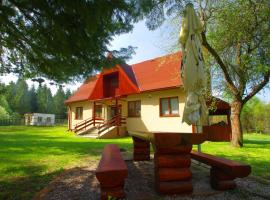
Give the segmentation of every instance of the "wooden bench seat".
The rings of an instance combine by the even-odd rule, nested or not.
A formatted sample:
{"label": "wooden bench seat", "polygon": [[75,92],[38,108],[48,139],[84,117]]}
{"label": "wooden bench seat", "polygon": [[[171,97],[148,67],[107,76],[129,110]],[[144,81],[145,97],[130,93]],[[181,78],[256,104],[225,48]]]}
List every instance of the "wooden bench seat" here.
{"label": "wooden bench seat", "polygon": [[100,182],[101,194],[101,199],[107,200],[109,196],[111,197],[118,198],[122,198],[125,196],[124,191],[124,186],[125,180],[127,177],[128,173],[126,164],[122,157],[119,149],[117,145],[111,144],[105,146],[102,155],[101,159],[98,166],[96,170],[96,176],[99,182]]}
{"label": "wooden bench seat", "polygon": [[232,189],[236,187],[236,185],[234,181],[235,178],[242,178],[248,176],[251,172],[251,166],[227,159],[208,154],[195,151],[191,151],[191,158],[208,165],[211,166],[210,175],[210,180],[211,186],[215,189],[219,190],[223,190]]}

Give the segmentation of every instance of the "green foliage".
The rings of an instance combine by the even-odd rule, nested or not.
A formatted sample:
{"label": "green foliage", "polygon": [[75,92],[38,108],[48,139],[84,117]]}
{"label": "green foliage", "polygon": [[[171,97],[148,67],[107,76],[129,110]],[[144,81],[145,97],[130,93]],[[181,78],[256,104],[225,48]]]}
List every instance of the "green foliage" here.
{"label": "green foliage", "polygon": [[9,117],[14,118],[20,118],[26,113],[36,113],[34,112],[49,113],[56,114],[56,118],[66,118],[66,107],[64,101],[71,95],[71,91],[69,90],[65,93],[62,88],[62,87],[58,89],[57,93],[53,97],[50,89],[45,84],[44,86],[40,85],[37,90],[33,86],[29,89],[25,80],[21,79],[18,79],[17,83],[11,82],[7,86],[0,84],[0,92],[1,90],[0,99],[1,112],[0,119]]}
{"label": "green foliage", "polygon": [[9,117],[9,115],[5,108],[0,105],[0,120],[1,118],[5,118]]}
{"label": "green foliage", "polygon": [[9,0],[0,2],[0,20],[1,24],[0,28],[1,58],[0,73],[8,73],[12,72],[31,77],[36,75],[63,82],[67,82],[70,78],[86,76],[104,66],[112,65],[115,62],[119,62],[130,57],[133,52],[133,47],[122,48],[118,51],[114,50],[112,52],[117,58],[110,61],[107,58],[110,43],[114,36],[131,31],[133,27],[132,23],[138,20],[140,16],[141,5],[147,4],[140,1],[104,1],[96,0],[90,1],[86,0],[76,1],[54,1],[46,0],[34,1]]}
{"label": "green foliage", "polygon": [[[243,100],[255,92],[255,95],[259,90],[254,89],[263,81],[265,75],[269,77],[270,71],[269,65],[270,61],[270,54],[269,50],[270,40],[269,29],[270,11],[269,2],[263,0],[257,1],[233,0],[235,1],[219,1],[211,7],[216,11],[212,11],[207,22],[207,40],[219,55],[224,63],[232,81],[239,93],[237,94],[229,88],[226,91],[232,93],[233,97],[237,95]],[[220,88],[221,83],[216,86]]]}
{"label": "green foliage", "polygon": [[243,129],[247,132],[266,133],[270,132],[270,127],[269,123],[270,117],[270,103],[266,103],[262,102],[259,98],[255,97],[254,97],[244,105],[241,115],[241,120]]}
{"label": "green foliage", "polygon": [[39,86],[37,90],[37,100],[38,112],[41,113],[52,113],[53,107],[53,101],[52,94],[49,88],[45,85],[43,86]]}
{"label": "green foliage", "polygon": [[63,90],[62,87],[59,87],[56,94],[54,95],[53,100],[54,106],[54,110],[55,114],[57,114],[59,116],[63,115],[61,116],[67,116],[65,115],[64,114],[67,112],[67,109],[64,103],[63,103],[66,99],[66,95]]}

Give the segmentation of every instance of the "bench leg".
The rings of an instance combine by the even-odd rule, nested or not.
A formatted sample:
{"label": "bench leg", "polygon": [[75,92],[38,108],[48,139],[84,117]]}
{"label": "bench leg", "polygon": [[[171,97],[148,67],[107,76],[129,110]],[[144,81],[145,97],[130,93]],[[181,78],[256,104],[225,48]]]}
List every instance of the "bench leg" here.
{"label": "bench leg", "polygon": [[234,180],[236,178],[219,169],[215,167],[212,167],[210,170],[210,183],[213,189],[219,190],[223,190],[234,189],[236,186],[236,184]]}
{"label": "bench leg", "polygon": [[101,200],[109,200],[110,198],[115,199],[123,199],[125,196],[124,190],[124,186],[118,186],[120,187],[108,188],[101,187]]}
{"label": "bench leg", "polygon": [[136,137],[132,137],[133,141],[133,160],[136,161],[146,161],[150,160],[150,142],[148,141],[143,140]]}

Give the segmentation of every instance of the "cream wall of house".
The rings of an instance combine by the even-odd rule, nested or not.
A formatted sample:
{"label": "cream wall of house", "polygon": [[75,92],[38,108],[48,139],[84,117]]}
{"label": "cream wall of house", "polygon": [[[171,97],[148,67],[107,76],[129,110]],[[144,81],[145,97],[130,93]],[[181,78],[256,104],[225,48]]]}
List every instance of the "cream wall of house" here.
{"label": "cream wall of house", "polygon": [[[84,101],[80,102],[75,102],[69,105],[71,110],[71,128],[72,130],[75,126],[77,124],[83,121],[84,120],[92,117],[92,107],[93,103],[89,101]],[[83,107],[83,119],[79,120],[75,119],[76,111],[76,107]]]}
{"label": "cream wall of house", "polygon": [[[182,123],[182,118],[185,101],[185,94],[183,88],[178,88],[176,89],[172,89],[150,92],[146,92],[144,93],[131,95],[127,97],[127,101],[141,100],[141,117],[127,117],[127,131],[160,132],[183,132],[192,133],[192,127],[185,123]],[[178,95],[179,107],[179,117],[160,117],[160,98],[169,97],[174,97]]]}

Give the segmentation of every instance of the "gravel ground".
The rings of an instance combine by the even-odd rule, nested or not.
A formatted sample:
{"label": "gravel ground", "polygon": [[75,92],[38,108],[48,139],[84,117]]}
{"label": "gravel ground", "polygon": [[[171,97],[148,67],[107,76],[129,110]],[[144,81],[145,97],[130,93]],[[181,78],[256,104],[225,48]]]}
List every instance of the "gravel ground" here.
{"label": "gravel ground", "polygon": [[[233,190],[222,192],[213,190],[209,184],[209,170],[203,165],[199,165],[196,163],[192,163],[192,167],[193,178],[192,180],[194,189],[192,195],[180,196],[181,195],[173,196],[161,196],[156,193],[154,189],[154,166],[153,161],[134,162],[129,159],[125,159],[128,167],[128,177],[125,185],[126,199],[131,200],[184,200],[201,200],[205,199],[210,200],[222,199],[235,200],[243,199],[248,200],[270,200],[270,185],[261,183],[252,178],[237,179],[237,188]],[[95,170],[98,163],[91,163],[91,167],[77,168],[69,170],[54,180],[35,197],[35,199],[50,200],[98,200],[100,192],[99,184],[95,176]]]}

